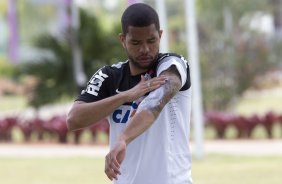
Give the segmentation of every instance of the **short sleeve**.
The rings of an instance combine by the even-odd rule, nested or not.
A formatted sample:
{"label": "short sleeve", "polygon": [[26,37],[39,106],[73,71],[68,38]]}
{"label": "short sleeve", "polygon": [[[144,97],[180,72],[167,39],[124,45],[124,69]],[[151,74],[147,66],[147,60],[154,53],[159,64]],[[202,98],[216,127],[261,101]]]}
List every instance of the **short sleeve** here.
{"label": "short sleeve", "polygon": [[187,78],[187,61],[178,57],[174,56],[168,56],[161,60],[157,67],[157,76],[159,76],[161,72],[162,72],[168,69],[170,66],[175,65],[181,77],[182,88],[186,82]]}
{"label": "short sleeve", "polygon": [[86,88],[83,90],[76,100],[77,101],[92,102],[100,100],[106,98],[108,95],[107,84],[111,77],[109,70],[108,71],[106,67],[103,67],[94,74],[91,78],[87,84]]}

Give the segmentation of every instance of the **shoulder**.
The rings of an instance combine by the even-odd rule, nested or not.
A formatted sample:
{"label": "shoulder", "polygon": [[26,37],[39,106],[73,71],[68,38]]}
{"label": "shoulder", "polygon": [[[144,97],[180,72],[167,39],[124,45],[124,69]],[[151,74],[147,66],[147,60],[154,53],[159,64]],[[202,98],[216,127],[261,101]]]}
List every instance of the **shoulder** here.
{"label": "shoulder", "polygon": [[163,53],[159,55],[158,60],[158,66],[159,66],[165,63],[169,63],[171,62],[178,63],[182,64],[185,68],[189,67],[188,61],[186,60],[184,56],[174,53]]}
{"label": "shoulder", "polygon": [[119,70],[123,68],[127,65],[128,65],[128,60],[120,62],[110,65],[112,66],[107,66],[110,68],[114,69]]}
{"label": "shoulder", "polygon": [[167,70],[173,66],[174,66],[176,70],[175,71],[179,74],[181,81],[181,86],[182,86],[181,90],[185,90],[189,88],[190,86],[190,75],[189,66],[187,60],[182,56],[178,54],[172,53],[165,53],[159,55],[157,65],[156,71],[157,75],[160,75],[162,72]]}
{"label": "shoulder", "polygon": [[107,65],[101,68],[93,74],[92,78],[98,75],[98,77],[100,76],[109,77],[113,76],[114,77],[119,74],[122,73],[126,66],[127,64],[128,66],[128,61],[123,61],[125,62],[119,62],[115,64],[109,65]]}
{"label": "shoulder", "polygon": [[175,57],[187,62],[184,56],[176,53],[160,53],[158,57],[159,62],[160,61],[166,58]]}

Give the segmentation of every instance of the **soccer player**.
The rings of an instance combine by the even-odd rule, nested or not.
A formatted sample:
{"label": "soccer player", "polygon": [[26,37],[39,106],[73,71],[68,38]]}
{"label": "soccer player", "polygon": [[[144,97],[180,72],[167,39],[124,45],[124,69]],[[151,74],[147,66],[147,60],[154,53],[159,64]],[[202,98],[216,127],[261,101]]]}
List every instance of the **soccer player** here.
{"label": "soccer player", "polygon": [[160,28],[158,16],[155,10],[147,4],[138,3],[130,6],[125,10],[121,18],[122,30],[119,37],[128,57],[126,61],[109,66],[105,66],[96,72],[88,83],[86,89],[78,96],[69,113],[67,122],[70,130],[76,130],[90,125],[107,116],[110,124],[110,152],[106,155],[105,166],[105,172],[108,178],[116,184],[191,184],[191,153],[189,148],[191,98],[191,90],[189,66],[187,62],[182,56],[171,53],[159,53],[160,40],[162,35]]}

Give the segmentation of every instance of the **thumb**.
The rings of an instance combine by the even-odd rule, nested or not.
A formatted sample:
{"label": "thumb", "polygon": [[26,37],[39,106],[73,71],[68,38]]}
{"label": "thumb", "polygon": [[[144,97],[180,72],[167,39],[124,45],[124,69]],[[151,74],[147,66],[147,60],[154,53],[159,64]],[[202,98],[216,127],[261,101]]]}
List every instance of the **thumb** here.
{"label": "thumb", "polygon": [[139,82],[144,82],[145,80],[145,79],[144,75],[141,75],[141,81]]}

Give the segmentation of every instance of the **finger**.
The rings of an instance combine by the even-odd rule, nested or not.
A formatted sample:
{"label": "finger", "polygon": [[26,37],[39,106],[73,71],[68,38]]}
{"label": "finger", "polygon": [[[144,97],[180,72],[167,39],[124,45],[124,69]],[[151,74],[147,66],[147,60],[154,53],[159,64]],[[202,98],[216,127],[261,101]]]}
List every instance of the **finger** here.
{"label": "finger", "polygon": [[110,166],[111,168],[115,173],[120,175],[121,174],[120,169],[119,171],[120,166],[116,159],[114,160],[113,160]]}
{"label": "finger", "polygon": [[114,176],[116,175],[114,171],[113,173],[113,169],[111,167],[111,157],[112,157],[110,153],[108,154],[107,155],[105,161],[105,171],[104,171],[109,179],[111,180],[116,177]]}
{"label": "finger", "polygon": [[107,166],[111,169],[117,174],[121,174],[119,170],[120,166],[120,165],[116,158],[116,154],[110,154],[106,157],[107,159]]}
{"label": "finger", "polygon": [[167,76],[161,75],[163,76],[161,76],[154,78],[152,78],[156,81],[166,81],[168,79]]}
{"label": "finger", "polygon": [[107,170],[106,174],[109,179],[111,180],[115,179],[115,180],[119,179],[117,177],[117,175],[113,170],[109,169],[110,170]]}
{"label": "finger", "polygon": [[108,166],[105,170],[105,172],[107,176],[110,180],[116,179],[117,181],[117,173],[114,172],[113,169],[112,169],[109,167]]}
{"label": "finger", "polygon": [[155,80],[150,82],[150,86],[147,87],[150,87],[152,90],[154,88],[155,89],[159,87],[164,84],[165,84],[166,81],[164,80]]}
{"label": "finger", "polygon": [[113,178],[111,176],[108,171],[105,171],[106,176],[112,181]]}
{"label": "finger", "polygon": [[168,77],[162,76],[154,78],[147,82],[150,82],[154,84],[164,84],[166,82],[167,78]]}
{"label": "finger", "polygon": [[111,178],[117,180],[118,178],[116,173],[112,170],[111,169],[110,176]]}
{"label": "finger", "polygon": [[164,84],[162,83],[154,83],[154,84],[147,88],[148,92],[154,91],[155,90],[159,88]]}

